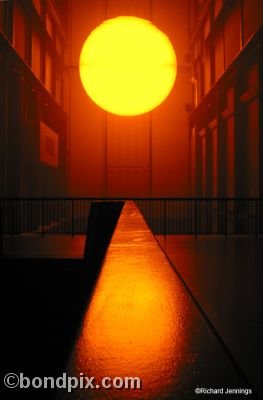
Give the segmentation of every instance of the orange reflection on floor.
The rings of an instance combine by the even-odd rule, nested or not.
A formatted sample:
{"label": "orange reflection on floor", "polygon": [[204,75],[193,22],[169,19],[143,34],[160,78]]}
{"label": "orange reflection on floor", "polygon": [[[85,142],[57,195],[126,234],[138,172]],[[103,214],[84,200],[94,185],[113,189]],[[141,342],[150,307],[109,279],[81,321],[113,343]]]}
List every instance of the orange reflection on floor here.
{"label": "orange reflection on floor", "polygon": [[80,398],[90,397],[95,398],[126,399],[132,398],[157,399],[169,392],[177,380],[178,368],[182,362],[182,352],[185,345],[185,337],[183,320],[187,312],[177,296],[178,285],[174,272],[169,263],[150,232],[139,212],[133,203],[129,202],[125,205],[110,245],[108,249],[101,273],[89,307],[85,316],[82,328],[71,362],[71,372],[77,375],[81,372],[88,376],[95,376],[98,382],[103,376],[140,377],[142,384],[142,390],[99,390],[85,393]]}

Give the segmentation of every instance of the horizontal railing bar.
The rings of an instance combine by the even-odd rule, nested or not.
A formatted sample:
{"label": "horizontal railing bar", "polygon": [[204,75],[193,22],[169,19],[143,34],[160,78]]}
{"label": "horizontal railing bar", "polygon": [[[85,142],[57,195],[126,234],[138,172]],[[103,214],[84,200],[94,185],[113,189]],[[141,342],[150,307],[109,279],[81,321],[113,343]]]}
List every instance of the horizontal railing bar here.
{"label": "horizontal railing bar", "polygon": [[168,201],[172,200],[181,201],[256,201],[258,200],[262,202],[263,198],[245,197],[43,197],[16,197],[18,198],[12,197],[0,197],[0,201],[44,201],[56,200],[61,201],[83,200],[84,201],[121,201],[119,200],[127,201],[129,200],[134,201],[142,200],[140,201]]}

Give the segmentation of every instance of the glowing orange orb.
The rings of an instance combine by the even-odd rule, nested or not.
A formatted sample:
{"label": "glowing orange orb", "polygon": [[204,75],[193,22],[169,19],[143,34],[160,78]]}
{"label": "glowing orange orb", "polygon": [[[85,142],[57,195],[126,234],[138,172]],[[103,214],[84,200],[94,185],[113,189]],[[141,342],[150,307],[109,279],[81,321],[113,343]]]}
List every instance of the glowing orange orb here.
{"label": "glowing orange orb", "polygon": [[168,37],[149,21],[140,18],[128,16],[124,16],[107,20],[93,30],[86,40],[82,48],[79,65],[81,81],[88,95],[101,108],[111,113],[119,115],[130,116],[143,114],[155,108],[164,101],[171,91],[176,77],[176,56],[172,45]]}

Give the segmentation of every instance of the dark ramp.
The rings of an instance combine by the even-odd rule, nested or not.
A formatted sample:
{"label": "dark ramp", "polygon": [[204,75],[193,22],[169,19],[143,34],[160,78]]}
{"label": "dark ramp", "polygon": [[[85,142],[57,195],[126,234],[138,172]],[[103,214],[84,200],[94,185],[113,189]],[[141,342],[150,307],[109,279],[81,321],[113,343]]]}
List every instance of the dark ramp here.
{"label": "dark ramp", "polygon": [[115,228],[119,217],[123,207],[124,203],[123,201],[117,201],[111,202],[109,201],[101,202],[92,202],[89,215],[87,231],[85,248],[84,253],[84,257],[92,268],[93,272],[94,271],[99,268],[103,259]]}
{"label": "dark ramp", "polygon": [[[199,398],[194,392],[196,388],[217,388],[221,390],[234,389],[244,390],[249,389],[249,385],[226,353],[195,305],[150,231],[137,208],[133,202],[126,202],[105,255],[102,267],[69,362],[67,369],[68,375],[78,377],[81,373],[89,377],[96,376],[96,383],[100,388],[85,390],[77,390],[69,394],[64,391],[58,392],[57,399],[63,399],[168,399],[188,400]],[[101,380],[103,376],[112,377],[140,377],[142,384],[142,389],[131,390],[101,389]],[[230,396],[218,394],[218,398],[233,398],[244,399],[257,397],[239,394]],[[210,398],[215,396],[200,394],[200,398]]]}
{"label": "dark ramp", "polygon": [[1,337],[2,341],[1,352],[1,399],[51,399],[54,395],[54,390],[31,390],[5,389],[3,383],[4,375],[11,372],[16,373],[23,372],[25,376],[31,377],[58,376],[63,370],[73,344],[86,304],[86,282],[89,278],[85,267],[77,261],[37,259],[11,259],[2,261],[0,289],[1,293]]}
{"label": "dark ramp", "polygon": [[[2,343],[3,347],[1,353],[1,393],[4,399],[52,399],[55,394],[55,390],[33,390],[5,389],[3,385],[3,378],[7,372],[22,373],[30,378],[47,376],[56,377],[60,376],[63,371],[75,342],[77,333],[93,286],[100,269],[100,265],[117,222],[123,203],[119,202],[107,203],[100,202],[92,204],[87,231],[88,236],[82,258],[66,258],[74,254],[67,249],[64,253],[61,245],[69,243],[62,238],[49,237],[45,245],[38,242],[44,239],[33,237],[18,239],[13,244],[13,248],[17,251],[16,258],[7,258],[2,260],[1,271],[1,323]],[[46,258],[55,253],[56,247],[59,253],[57,258]],[[21,250],[24,246],[28,246],[23,252],[27,257],[21,258]],[[32,254],[38,254],[39,258],[32,258]],[[36,242],[38,249],[34,249]]]}

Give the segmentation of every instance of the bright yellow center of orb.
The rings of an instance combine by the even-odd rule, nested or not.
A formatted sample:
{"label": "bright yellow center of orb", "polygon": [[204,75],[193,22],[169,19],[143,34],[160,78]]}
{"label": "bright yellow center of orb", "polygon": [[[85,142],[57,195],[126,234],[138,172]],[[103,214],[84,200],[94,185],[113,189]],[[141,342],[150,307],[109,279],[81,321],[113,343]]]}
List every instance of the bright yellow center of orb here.
{"label": "bright yellow center of orb", "polygon": [[172,45],[168,37],[149,21],[137,17],[124,16],[107,20],[93,30],[86,40],[82,48],[79,65],[81,81],[87,93],[94,102],[103,109],[114,114],[126,116],[131,116],[143,114],[155,108],[164,101],[172,89],[176,75],[176,56]]}

